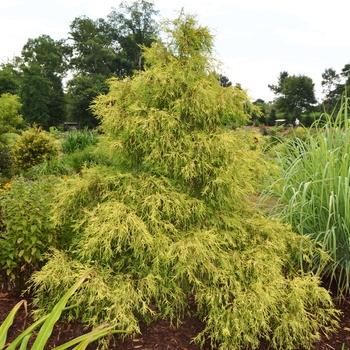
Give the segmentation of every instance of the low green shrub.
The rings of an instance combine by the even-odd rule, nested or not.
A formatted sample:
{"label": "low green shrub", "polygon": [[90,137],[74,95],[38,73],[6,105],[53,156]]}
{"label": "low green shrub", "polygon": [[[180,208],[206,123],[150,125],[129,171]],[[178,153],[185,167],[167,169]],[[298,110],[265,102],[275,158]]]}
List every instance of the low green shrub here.
{"label": "low green shrub", "polygon": [[52,136],[41,129],[41,128],[35,126],[24,132],[19,138],[13,147],[13,153],[15,165],[19,168],[25,170],[46,160],[51,159],[57,156],[59,151],[59,147],[56,140]]}
{"label": "low green shrub", "polygon": [[55,184],[60,181],[57,177],[49,176],[34,181],[18,177],[9,183],[5,184],[0,192],[0,279],[4,288],[11,285],[19,289],[23,288],[26,281],[32,272],[40,267],[43,262],[43,255],[52,246],[58,246],[60,239],[60,231],[54,228],[50,220],[50,205],[52,201]]}
{"label": "low green shrub", "polygon": [[4,144],[5,145],[11,145],[15,143],[20,136],[19,134],[15,133],[5,133],[0,135],[0,143]]}
{"label": "low green shrub", "polygon": [[13,157],[11,151],[11,147],[9,146],[1,145],[0,143],[0,174],[5,175],[9,173],[13,165]]}
{"label": "low green shrub", "polygon": [[54,176],[70,175],[74,174],[74,169],[67,160],[63,157],[59,158],[55,158],[51,160],[46,160],[43,162],[34,166],[25,172],[25,176],[31,178],[37,178],[46,175],[56,175]]}

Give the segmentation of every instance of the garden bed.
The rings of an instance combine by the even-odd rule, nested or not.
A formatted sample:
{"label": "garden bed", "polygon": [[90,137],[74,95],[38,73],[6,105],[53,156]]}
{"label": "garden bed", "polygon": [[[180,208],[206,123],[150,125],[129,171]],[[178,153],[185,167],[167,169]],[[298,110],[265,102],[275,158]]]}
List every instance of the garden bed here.
{"label": "garden bed", "polygon": [[[111,341],[109,348],[111,350],[117,349],[130,350],[138,349],[143,350],[151,350],[155,349],[164,350],[201,350],[198,345],[191,343],[191,339],[203,329],[203,324],[197,319],[193,317],[186,317],[178,328],[170,326],[168,321],[160,321],[153,323],[149,326],[141,325],[141,330],[142,334],[133,339],[119,340]],[[337,307],[342,311],[340,330],[328,339],[324,338],[319,342],[314,345],[313,349],[318,350],[343,350],[350,349],[350,302],[345,302]],[[52,349],[56,346],[74,338],[86,332],[80,323],[57,323],[46,349]],[[32,320],[30,316],[30,303],[28,303],[28,313],[27,317],[24,308],[20,309],[9,332],[8,340],[12,340],[22,331],[31,324]],[[0,293],[0,323],[3,321],[13,307],[21,298],[10,294]],[[262,342],[259,350],[268,350],[268,343]],[[205,344],[202,350],[214,350],[209,344]],[[89,350],[96,349],[96,344],[91,344]],[[345,347],[342,349],[343,343]]]}

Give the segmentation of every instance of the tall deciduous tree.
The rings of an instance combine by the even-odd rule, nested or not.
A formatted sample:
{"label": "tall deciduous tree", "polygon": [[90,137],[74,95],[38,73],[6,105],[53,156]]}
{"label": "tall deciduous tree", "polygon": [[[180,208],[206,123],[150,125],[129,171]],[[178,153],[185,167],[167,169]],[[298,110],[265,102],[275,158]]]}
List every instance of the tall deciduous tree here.
{"label": "tall deciduous tree", "polygon": [[113,38],[112,28],[102,17],[94,21],[86,16],[82,16],[74,19],[70,26],[69,39],[70,40],[73,54],[70,63],[70,68],[75,75],[86,75],[99,74],[110,77],[116,68],[116,57],[119,49],[113,45]]}
{"label": "tall deciduous tree", "polygon": [[52,125],[56,126],[62,123],[66,118],[65,111],[65,100],[63,88],[62,79],[67,69],[67,60],[69,53],[69,49],[63,40],[56,41],[45,34],[35,39],[29,39],[22,49],[20,68],[22,72],[21,83],[19,93],[23,105],[22,111],[25,121],[31,124],[36,123],[40,124],[46,128]]}
{"label": "tall deciduous tree", "polygon": [[67,86],[68,90],[67,95],[67,112],[71,121],[77,122],[80,127],[85,126],[92,128],[96,127],[98,125],[98,121],[93,114],[89,107],[94,98],[96,98],[99,94],[103,94],[107,93],[109,88],[106,80],[106,76],[101,74],[94,74],[90,75],[77,75],[67,82]]}
{"label": "tall deciduous tree", "polygon": [[110,92],[95,99],[92,109],[101,121],[101,127],[111,144],[98,146],[118,156],[113,166],[96,166],[84,170],[82,175],[68,180],[61,186],[55,199],[53,218],[72,241],[69,251],[56,251],[43,269],[33,277],[37,299],[47,312],[80,274],[87,270],[92,271],[90,280],[72,297],[72,303],[79,301],[79,309],[70,313],[83,322],[92,323],[108,322],[130,332],[139,331],[139,320],[150,322],[158,317],[182,318],[189,309],[191,297],[197,305],[198,316],[206,321],[205,328],[195,341],[204,343],[206,337],[223,348],[258,348],[260,338],[271,338],[273,347],[290,349],[308,345],[329,322],[334,312],[329,295],[315,277],[298,274],[290,258],[307,242],[276,221],[267,219],[254,211],[248,198],[254,191],[254,183],[265,168],[259,150],[252,150],[250,136],[242,130],[233,131],[223,127],[225,123],[245,124],[251,116],[245,112],[253,109],[245,91],[235,87],[221,87],[217,80],[216,67],[210,57],[213,49],[213,37],[207,28],[198,25],[194,17],[181,12],[178,18],[165,24],[163,42],[158,41],[150,48],[144,48],[145,70],[129,79],[110,79]]}
{"label": "tall deciduous tree", "polygon": [[335,107],[340,98],[343,88],[340,83],[341,78],[337,72],[332,68],[327,68],[322,74],[322,79],[321,84],[323,88],[324,97],[323,104],[326,112],[330,114]]}
{"label": "tall deciduous tree", "polygon": [[125,63],[124,71],[118,77],[131,76],[135,70],[143,70],[142,51],[140,46],[150,47],[152,43],[155,40],[157,32],[157,23],[154,18],[160,11],[155,10],[153,1],[138,0],[133,2],[127,2],[125,1],[121,3],[119,9],[113,9],[108,16],[108,20],[114,30],[115,40],[120,46],[119,54]]}
{"label": "tall deciduous tree", "polygon": [[105,93],[109,86],[102,81],[114,76],[121,78],[132,76],[135,70],[143,69],[140,44],[149,47],[153,41],[156,33],[156,23],[153,18],[157,13],[152,2],[140,0],[132,3],[123,2],[118,10],[113,9],[106,20],[100,18],[94,21],[84,16],[75,19],[70,26],[70,39],[72,43],[73,56],[70,62],[70,66],[74,73],[72,80],[68,84],[68,110],[70,119],[78,121],[80,125],[97,126],[97,121],[90,111],[89,106],[94,98],[101,93]]}
{"label": "tall deciduous tree", "polygon": [[7,93],[13,94],[17,94],[19,89],[20,83],[20,74],[16,68],[17,65],[14,59],[13,62],[9,62],[1,64],[0,67],[0,94]]}

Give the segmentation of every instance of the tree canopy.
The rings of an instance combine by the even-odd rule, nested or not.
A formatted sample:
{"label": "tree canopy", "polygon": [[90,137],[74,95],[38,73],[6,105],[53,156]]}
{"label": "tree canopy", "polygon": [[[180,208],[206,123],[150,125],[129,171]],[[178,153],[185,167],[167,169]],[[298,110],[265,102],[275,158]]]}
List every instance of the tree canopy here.
{"label": "tree canopy", "polygon": [[294,75],[290,76],[286,71],[280,73],[278,80],[278,85],[269,85],[269,88],[275,93],[276,97],[275,105],[278,112],[282,112],[290,124],[296,118],[301,118],[302,114],[309,114],[313,110],[316,103],[317,102],[315,97],[314,84],[311,78],[304,75]]}

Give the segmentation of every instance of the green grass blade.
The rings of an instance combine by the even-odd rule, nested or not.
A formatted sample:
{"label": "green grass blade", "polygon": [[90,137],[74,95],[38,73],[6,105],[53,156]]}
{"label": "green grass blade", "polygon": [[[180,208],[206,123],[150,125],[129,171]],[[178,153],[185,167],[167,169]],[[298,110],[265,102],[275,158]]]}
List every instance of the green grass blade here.
{"label": "green grass blade", "polygon": [[29,335],[31,334],[27,335],[24,337],[19,350],[25,350],[27,349],[27,345],[31,335]]}
{"label": "green grass blade", "polygon": [[5,345],[7,338],[7,334],[9,329],[13,323],[14,318],[20,307],[24,304],[26,308],[26,300],[22,300],[16,304],[0,327],[0,349],[2,349]]}
{"label": "green grass blade", "polygon": [[34,323],[25,330],[14,340],[11,343],[6,349],[7,350],[13,350],[17,349],[17,346],[23,341],[26,336],[30,337],[31,333],[45,321],[49,316],[50,315],[45,315],[47,316],[44,316]]}
{"label": "green grass blade", "polygon": [[32,348],[36,350],[42,350],[51,334],[54,326],[60,317],[63,310],[65,306],[69,299],[74,293],[81,285],[90,273],[87,273],[75,283],[63,296],[55,306],[47,319],[41,328],[34,343]]}
{"label": "green grass blade", "polygon": [[100,327],[97,328],[88,333],[71,340],[70,341],[55,348],[55,350],[64,350],[73,346],[74,345],[79,344],[74,349],[78,350],[83,349],[85,349],[90,343],[95,341],[109,334],[123,333],[125,331],[115,330],[113,331],[114,326],[110,326],[107,328],[100,329]]}

